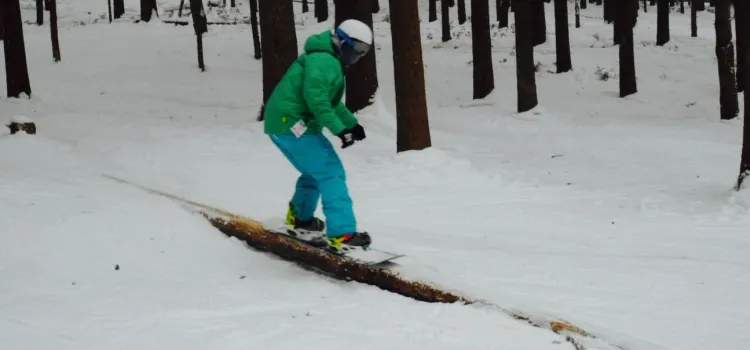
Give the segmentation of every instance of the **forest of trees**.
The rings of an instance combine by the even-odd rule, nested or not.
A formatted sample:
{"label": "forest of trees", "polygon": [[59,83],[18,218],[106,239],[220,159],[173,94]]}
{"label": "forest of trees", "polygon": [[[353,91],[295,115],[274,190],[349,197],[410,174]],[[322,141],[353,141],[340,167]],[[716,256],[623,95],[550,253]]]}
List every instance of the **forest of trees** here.
{"label": "forest of trees", "polygon": [[[739,94],[750,85],[750,58],[748,54],[750,30],[750,3],[745,0],[439,0],[428,0],[427,21],[436,22],[440,13],[442,41],[452,41],[451,22],[454,7],[459,25],[471,20],[473,68],[473,99],[484,99],[496,88],[492,62],[492,21],[500,28],[515,26],[517,112],[527,112],[539,104],[536,84],[535,47],[547,41],[546,3],[554,3],[556,73],[563,74],[574,69],[570,45],[569,5],[573,5],[575,16],[574,28],[580,28],[580,9],[586,9],[591,5],[601,7],[603,21],[612,25],[613,44],[619,47],[619,96],[623,97],[638,93],[633,31],[637,24],[638,13],[656,7],[657,27],[654,37],[657,46],[663,46],[670,41],[670,17],[672,10],[684,14],[689,7],[691,19],[690,36],[697,37],[697,13],[713,7],[716,39],[717,77],[720,95],[716,114],[723,120],[738,118],[739,114]],[[248,0],[255,58],[262,61],[263,101],[267,99],[274,87],[298,53],[294,6],[300,2],[304,13],[312,10],[317,22],[327,21],[332,10],[336,24],[347,18],[355,18],[369,24],[374,23],[372,14],[381,12],[380,0]],[[397,151],[416,150],[430,147],[431,141],[422,55],[420,15],[419,0],[388,0],[392,39],[397,125]],[[31,95],[19,0],[8,0],[0,3],[0,39],[4,44],[8,96],[17,98],[23,93]],[[355,113],[369,106],[379,86],[376,61],[376,50],[371,50],[347,78],[346,103]],[[56,0],[37,0],[37,25],[43,25],[45,9],[49,14],[53,59],[58,62],[61,58],[56,19]],[[205,0],[188,0],[198,47],[198,66],[204,71],[202,35],[209,30],[203,6]],[[750,123],[745,122],[738,189],[750,172]],[[149,22],[158,12],[156,0],[141,0],[140,21]],[[110,21],[124,16],[123,0],[107,0]],[[748,94],[744,94],[745,120],[750,120]],[[182,0],[179,8],[180,16],[186,3]],[[231,0],[229,6],[236,6],[236,2]]]}

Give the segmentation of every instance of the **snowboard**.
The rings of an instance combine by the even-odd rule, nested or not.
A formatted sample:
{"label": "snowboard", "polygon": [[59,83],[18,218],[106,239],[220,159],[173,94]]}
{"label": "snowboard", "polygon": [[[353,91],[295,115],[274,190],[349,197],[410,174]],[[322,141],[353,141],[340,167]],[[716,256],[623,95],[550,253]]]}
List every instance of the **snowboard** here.
{"label": "snowboard", "polygon": [[300,230],[290,230],[285,226],[277,228],[268,229],[268,231],[288,237],[314,248],[322,250],[328,253],[352,260],[360,264],[375,267],[384,267],[394,265],[394,260],[406,255],[387,251],[380,250],[370,247],[366,248],[356,247],[344,247],[341,252],[329,250],[326,244],[319,244],[320,240],[325,243],[325,233]]}

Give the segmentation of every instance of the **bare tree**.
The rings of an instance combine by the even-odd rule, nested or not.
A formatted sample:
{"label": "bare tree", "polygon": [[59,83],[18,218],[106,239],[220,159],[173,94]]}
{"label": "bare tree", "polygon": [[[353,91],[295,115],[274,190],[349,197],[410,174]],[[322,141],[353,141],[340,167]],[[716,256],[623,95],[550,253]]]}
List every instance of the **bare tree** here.
{"label": "bare tree", "polygon": [[158,18],[158,16],[156,0],[140,0],[141,10],[141,21],[146,22],[150,21],[155,11]]}
{"label": "bare tree", "polygon": [[249,0],[250,10],[250,14],[251,30],[253,39],[254,49],[254,59],[262,59],[262,54],[261,45],[259,35],[258,10],[257,0]]}
{"label": "bare tree", "polygon": [[305,13],[309,12],[309,0],[302,0],[302,12]]}
{"label": "bare tree", "polygon": [[0,35],[3,39],[7,89],[7,96],[16,98],[20,97],[21,93],[26,93],[30,98],[31,94],[31,89],[27,64],[20,6],[19,0],[5,0],[0,3]]}
{"label": "bare tree", "polygon": [[208,31],[207,23],[207,19],[204,10],[202,0],[190,0],[191,16],[192,16],[194,31],[196,36],[197,44],[197,50],[198,64],[201,71],[205,71],[205,67],[203,51],[203,46],[202,35]]}
{"label": "bare tree", "polygon": [[691,37],[697,37],[697,21],[698,3],[704,1],[702,0],[690,0],[691,12]]}
{"label": "bare tree", "polygon": [[113,0],[114,18],[117,19],[121,17],[125,12],[124,5],[124,0]]}
{"label": "bare tree", "polygon": [[[376,60],[376,50],[373,48],[355,65],[351,67],[346,76],[346,105],[353,113],[361,110],[372,104],[378,87],[378,82]],[[371,8],[372,4],[372,0],[335,0],[335,25],[337,26],[346,19],[356,19],[366,24],[372,28],[373,24],[372,13]]]}
{"label": "bare tree", "polygon": [[437,0],[429,0],[428,5],[428,20],[429,22],[433,22],[437,20]]}
{"label": "bare tree", "polygon": [[554,0],[556,43],[556,59],[557,73],[567,72],[572,70],[572,62],[569,36],[567,0]]}
{"label": "bare tree", "polygon": [[613,0],[617,3],[615,22],[615,27],[619,27],[620,41],[619,55],[620,77],[620,97],[625,97],[637,92],[636,71],[635,66],[633,30],[636,24],[638,10],[638,4],[637,0]]}
{"label": "bare tree", "polygon": [[[494,78],[492,56],[492,48],[490,28],[489,0],[471,0],[472,56],[473,54],[473,99],[480,99],[489,95],[494,88]],[[459,0],[459,9],[461,5],[462,0]]]}
{"label": "bare tree", "polygon": [[[750,74],[743,74],[743,81],[746,88],[744,93],[744,112],[743,135],[743,142],[741,156],[740,170],[736,187],[737,192],[742,189],[744,180],[750,176],[750,92],[746,87],[750,87]],[[737,56],[743,59],[737,63],[743,67],[744,72],[750,72],[750,46],[746,41],[742,47],[742,52]],[[750,19],[750,4],[746,1],[740,1],[744,4],[739,5],[739,2],[735,3],[735,16],[739,16],[745,19]],[[736,21],[737,27],[737,32],[750,33],[750,21],[746,20]]]}
{"label": "bare tree", "polygon": [[531,0],[531,7],[533,22],[533,42],[534,46],[537,46],[546,43],[546,25],[545,8],[544,4],[545,0]]}
{"label": "bare tree", "polygon": [[380,7],[379,0],[372,0],[372,4],[371,13],[377,13],[380,11]]}
{"label": "bare tree", "polygon": [[[283,76],[288,68],[297,57],[297,42],[294,19],[294,10],[292,0],[258,0],[260,16],[260,24],[262,53],[263,79],[263,103],[265,104],[276,86]],[[263,107],[259,116],[259,120],[263,120]],[[316,1],[316,14],[320,3]]]}
{"label": "bare tree", "polygon": [[61,56],[58,31],[58,26],[56,0],[48,0],[48,9],[50,16],[50,29],[51,39],[53,58],[55,62],[61,61]]}
{"label": "bare tree", "polygon": [[451,40],[450,23],[450,9],[449,11],[450,3],[446,0],[440,0],[441,4],[441,13],[442,35],[442,42],[446,42]]}
{"label": "bare tree", "polygon": [[739,113],[739,106],[737,93],[735,85],[735,76],[734,47],[732,41],[732,37],[730,13],[730,8],[731,0],[716,0],[715,5],[715,20],[716,42],[715,50],[717,59],[719,79],[720,101],[720,117],[725,120],[737,117]]}
{"label": "bare tree", "polygon": [[389,0],[391,25],[391,34],[393,50],[393,57],[397,123],[397,152],[412,150],[420,150],[431,146],[431,140],[426,97],[420,28],[418,0]]}
{"label": "bare tree", "polygon": [[[464,24],[467,20],[466,9],[465,0],[457,0],[457,4],[458,22],[460,24]],[[487,16],[489,20],[489,4],[487,7]],[[474,12],[472,12],[473,16]]]}
{"label": "bare tree", "polygon": [[661,46],[665,44],[670,41],[669,22],[669,15],[670,11],[669,0],[657,0],[657,34],[656,45]]}
{"label": "bare tree", "polygon": [[749,1],[734,0],[735,29],[736,37],[737,62],[738,62],[736,73],[737,87],[737,91],[741,92],[745,91],[747,87],[744,76],[748,74],[747,69],[742,63],[746,58],[747,52],[746,48],[750,43],[748,42],[750,34],[747,29],[743,30],[742,26],[744,22],[750,21],[750,16],[747,9],[750,5]]}
{"label": "bare tree", "polygon": [[36,22],[39,26],[43,25],[44,21],[44,4],[45,0],[36,0]]}
{"label": "bare tree", "polygon": [[517,109],[518,113],[530,110],[538,105],[537,91],[535,79],[535,71],[533,47],[533,26],[534,18],[531,7],[531,0],[513,0],[512,5],[514,13],[514,20],[516,29],[515,36],[516,55],[517,95]]}
{"label": "bare tree", "polygon": [[497,0],[497,15],[500,28],[505,28],[509,26],[509,14],[511,6],[511,0]]}
{"label": "bare tree", "polygon": [[[328,20],[329,14],[328,0],[315,0],[315,16],[317,19],[318,23],[323,22]],[[285,1],[287,0],[282,0]]]}

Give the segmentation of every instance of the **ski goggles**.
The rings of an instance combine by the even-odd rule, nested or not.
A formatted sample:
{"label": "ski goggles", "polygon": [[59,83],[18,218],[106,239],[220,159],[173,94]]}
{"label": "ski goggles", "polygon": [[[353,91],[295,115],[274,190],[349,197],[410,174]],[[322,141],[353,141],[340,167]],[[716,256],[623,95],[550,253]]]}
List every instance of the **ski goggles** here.
{"label": "ski goggles", "polygon": [[350,37],[345,33],[339,29],[336,29],[336,34],[339,38],[341,42],[339,46],[339,51],[341,60],[344,65],[349,66],[355,63],[369,51],[371,47],[371,45]]}

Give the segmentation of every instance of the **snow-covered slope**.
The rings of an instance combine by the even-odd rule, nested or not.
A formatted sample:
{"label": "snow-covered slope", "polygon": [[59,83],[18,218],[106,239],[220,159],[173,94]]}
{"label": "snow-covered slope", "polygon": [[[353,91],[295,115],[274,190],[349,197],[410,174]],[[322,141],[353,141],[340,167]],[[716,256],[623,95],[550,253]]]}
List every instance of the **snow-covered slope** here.
{"label": "snow-covered slope", "polygon": [[[376,16],[380,89],[377,103],[360,114],[369,136],[366,141],[339,152],[349,172],[350,187],[360,225],[371,232],[378,246],[407,253],[397,271],[459,293],[527,312],[564,318],[633,349],[742,349],[748,344],[750,269],[750,194],[731,192],[739,161],[741,121],[720,122],[711,14],[701,12],[699,38],[689,38],[689,15],[671,14],[672,40],[666,47],[654,47],[656,10],[640,15],[636,33],[639,94],[623,99],[616,97],[618,79],[600,80],[598,70],[617,74],[617,49],[611,45],[612,28],[602,23],[600,6],[583,11],[583,28],[571,28],[574,72],[551,75],[555,62],[552,6],[548,6],[548,43],[534,49],[542,66],[537,78],[541,106],[532,113],[516,114],[513,36],[507,29],[494,31],[496,92],[483,101],[471,101],[471,54],[468,34],[440,44],[439,23],[422,23],[433,149],[396,154],[392,67],[387,8]],[[329,348],[559,349],[572,347],[557,335],[516,322],[498,311],[480,307],[423,304],[367,286],[329,280],[267,255],[248,250],[176,204],[102,178],[101,173],[111,173],[272,224],[281,220],[297,174],[263,134],[261,124],[254,121],[261,97],[260,61],[253,60],[249,26],[215,26],[205,38],[207,73],[197,70],[192,27],[124,22],[80,25],[102,1],[60,1],[61,17],[69,20],[60,28],[63,62],[52,63],[47,27],[24,26],[33,92],[32,100],[0,100],[0,119],[23,114],[37,122],[37,136],[0,134],[0,343],[3,349],[240,348],[286,349],[312,345]],[[298,19],[299,38],[332,25],[307,18]],[[24,10],[25,19],[33,20],[33,10]]]}

